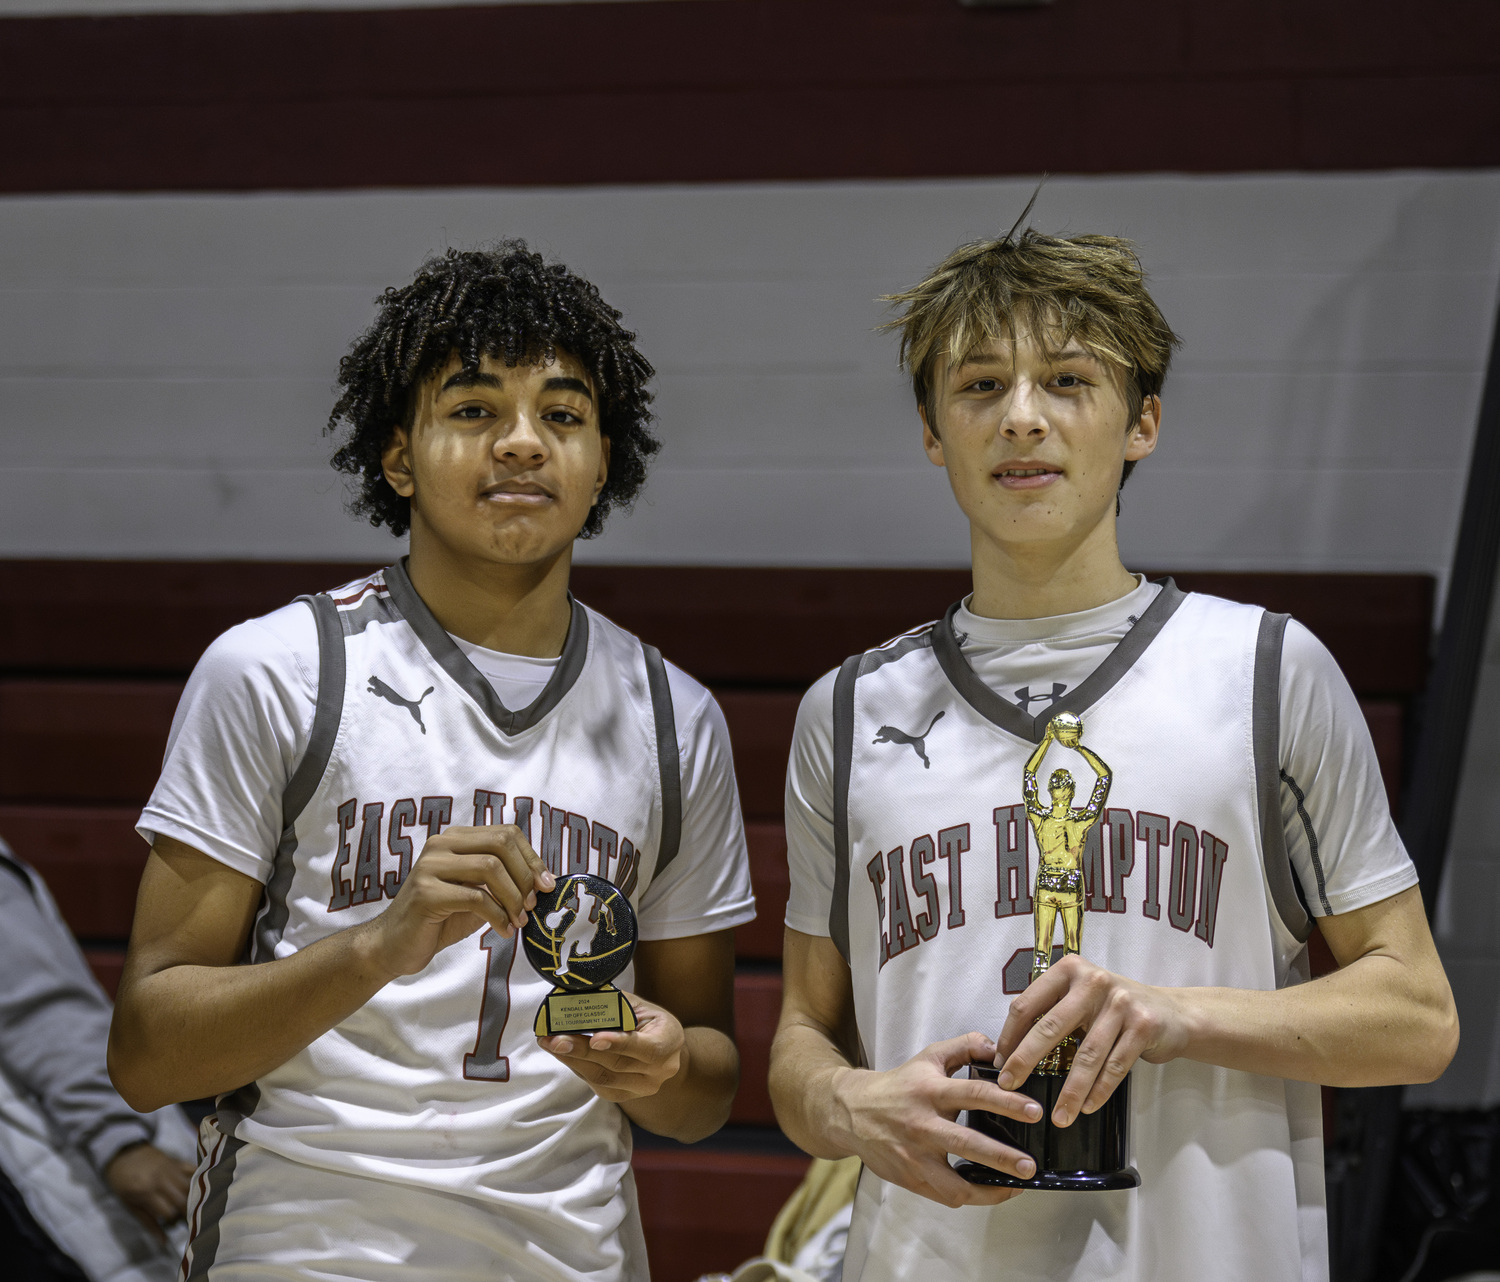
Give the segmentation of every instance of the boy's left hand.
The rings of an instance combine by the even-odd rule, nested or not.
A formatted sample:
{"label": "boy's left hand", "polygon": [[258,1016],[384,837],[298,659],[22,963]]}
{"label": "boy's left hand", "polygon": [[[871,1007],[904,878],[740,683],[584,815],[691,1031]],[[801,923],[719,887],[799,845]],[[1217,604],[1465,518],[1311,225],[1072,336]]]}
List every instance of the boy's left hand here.
{"label": "boy's left hand", "polygon": [[654,1095],[684,1067],[685,1037],[681,1023],[668,1011],[631,993],[626,995],[636,1013],[638,1028],[633,1032],[596,1032],[590,1035],[577,1033],[538,1038],[539,1045],[563,1062],[600,1097],[616,1104]]}
{"label": "boy's left hand", "polygon": [[1102,1106],[1139,1058],[1157,1064],[1177,1057],[1186,1047],[1188,1018],[1181,999],[1172,990],[1147,986],[1112,973],[1076,955],[1064,956],[1014,1000],[998,1039],[994,1064],[1001,1069],[1000,1088],[1017,1090],[1041,1059],[1073,1030],[1084,1030],[1072,1069],[1058,1097],[1052,1120],[1058,1126],[1069,1126],[1080,1113],[1092,1113]]}

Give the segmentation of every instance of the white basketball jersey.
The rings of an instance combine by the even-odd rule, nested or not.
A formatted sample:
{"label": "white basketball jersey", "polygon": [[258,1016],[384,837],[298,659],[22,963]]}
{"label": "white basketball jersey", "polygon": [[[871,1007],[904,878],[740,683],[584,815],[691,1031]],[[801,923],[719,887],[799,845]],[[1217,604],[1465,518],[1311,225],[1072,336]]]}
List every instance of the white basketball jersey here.
{"label": "white basketball jersey", "polygon": [[[554,675],[531,707],[509,711],[434,619],[399,565],[309,601],[318,621],[321,659],[318,706],[307,752],[286,792],[283,835],[252,937],[252,961],[285,957],[336,931],[373,919],[393,898],[426,840],[451,825],[516,824],[555,873],[589,871],[614,882],[634,905],[676,851],[681,814],[679,764],[665,667],[655,651],[575,601],[565,647]],[[504,1277],[645,1279],[645,1260],[635,1206],[627,1119],[536,1043],[532,1020],[552,986],[535,972],[515,942],[487,929],[439,952],[423,971],[388,983],[366,1005],[258,1082],[220,1101],[219,1125],[230,1140],[208,1177],[207,1214],[233,1178],[234,1145],[254,1144],[303,1164],[458,1194],[490,1205],[536,1248],[535,1260],[505,1262]],[[192,1276],[201,1276],[212,1263],[212,1232],[200,1236]]]}
{"label": "white basketball jersey", "polygon": [[[1311,926],[1286,857],[1277,776],[1278,672],[1284,615],[1178,591],[1170,582],[1094,675],[1033,718],[983,684],[965,662],[948,618],[845,662],[834,690],[835,886],[830,933],[850,963],[860,1036],[869,1067],[891,1070],[931,1043],[976,1030],[996,1037],[1032,966],[1036,844],[1023,801],[1023,769],[1052,717],[1067,710],[1083,719],[1083,743],[1109,767],[1110,791],[1084,852],[1083,957],[1114,972],[1154,985],[1273,989],[1305,977],[1305,941]],[[1327,1277],[1317,1087],[1183,1061],[1136,1065],[1131,1078],[1131,1155],[1143,1181],[1138,1191],[1098,1193],[1028,1193],[1000,1207],[949,1210],[865,1174],[859,1192],[845,1278],[858,1280],[1010,1278],[1189,1282]],[[1095,786],[1096,774],[1077,752],[1054,743],[1037,773],[1042,787],[1060,766],[1073,774],[1081,807]]]}

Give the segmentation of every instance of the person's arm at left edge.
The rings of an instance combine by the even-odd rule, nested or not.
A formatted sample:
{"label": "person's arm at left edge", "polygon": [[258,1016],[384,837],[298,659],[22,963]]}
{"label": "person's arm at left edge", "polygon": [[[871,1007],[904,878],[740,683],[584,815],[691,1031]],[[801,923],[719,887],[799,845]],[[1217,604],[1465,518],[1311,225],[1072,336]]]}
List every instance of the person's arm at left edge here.
{"label": "person's arm at left edge", "polygon": [[165,1240],[160,1225],[182,1218],[193,1166],[155,1148],[156,1121],[131,1109],[112,1086],[104,1064],[111,1005],[93,978],[42,880],[9,857],[8,848],[0,841],[0,973],[6,977],[0,988],[0,1069],[33,1098],[63,1138],[87,1157],[112,1191],[157,1240]]}
{"label": "person's arm at left edge", "polygon": [[644,1129],[688,1143],[706,1137],[725,1123],[738,1085],[739,1059],[734,1040],[734,928],[754,918],[747,852],[727,728],[721,710],[704,688],[668,664],[681,754],[683,806],[682,833],[678,857],[641,895],[633,1002],[640,1024],[634,1033],[596,1033],[587,1043],[578,1035],[541,1040],[602,1097],[619,1103],[631,1120]]}

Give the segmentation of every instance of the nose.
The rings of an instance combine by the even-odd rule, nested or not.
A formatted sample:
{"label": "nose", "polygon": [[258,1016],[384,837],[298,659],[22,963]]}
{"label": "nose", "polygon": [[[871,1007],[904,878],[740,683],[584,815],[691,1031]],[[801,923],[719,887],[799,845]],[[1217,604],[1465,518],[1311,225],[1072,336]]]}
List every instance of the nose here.
{"label": "nose", "polygon": [[1043,399],[1034,383],[1025,378],[1017,378],[1014,384],[1007,402],[1000,429],[1008,439],[1038,441],[1044,439],[1050,432],[1050,425],[1047,421]]}
{"label": "nose", "polygon": [[550,452],[546,436],[533,416],[527,412],[521,410],[497,436],[493,448],[495,457],[514,466],[525,467],[534,466],[546,460]]}

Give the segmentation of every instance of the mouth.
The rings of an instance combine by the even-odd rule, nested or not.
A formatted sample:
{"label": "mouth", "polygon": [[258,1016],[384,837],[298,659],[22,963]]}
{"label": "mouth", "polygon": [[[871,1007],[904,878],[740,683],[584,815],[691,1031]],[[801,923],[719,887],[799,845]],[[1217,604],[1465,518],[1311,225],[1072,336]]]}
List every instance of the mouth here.
{"label": "mouth", "polygon": [[1052,465],[1027,466],[1011,465],[996,469],[993,474],[1002,487],[1012,490],[1033,490],[1047,487],[1062,475],[1062,469]]}
{"label": "mouth", "polygon": [[496,505],[520,507],[539,507],[552,502],[554,497],[550,490],[534,481],[514,479],[490,485],[481,490],[481,500]]}

